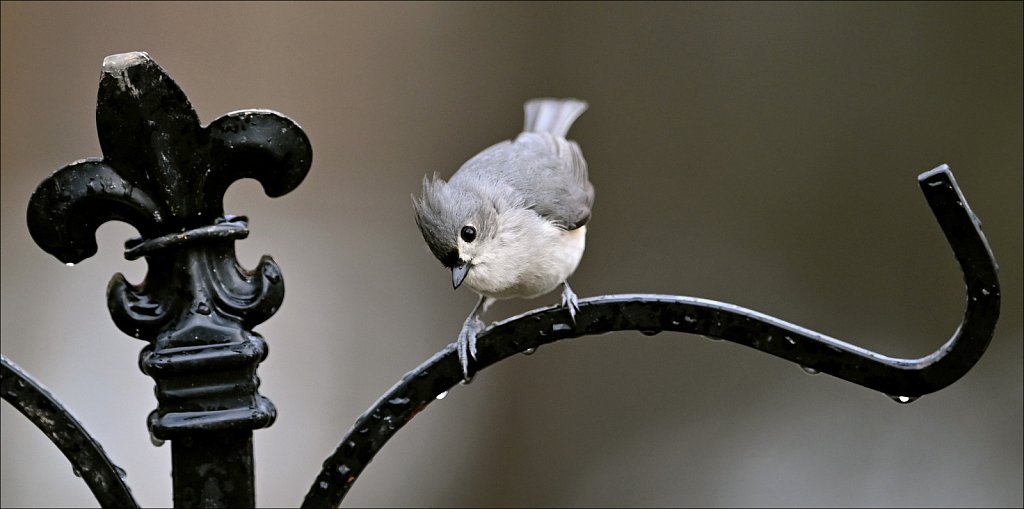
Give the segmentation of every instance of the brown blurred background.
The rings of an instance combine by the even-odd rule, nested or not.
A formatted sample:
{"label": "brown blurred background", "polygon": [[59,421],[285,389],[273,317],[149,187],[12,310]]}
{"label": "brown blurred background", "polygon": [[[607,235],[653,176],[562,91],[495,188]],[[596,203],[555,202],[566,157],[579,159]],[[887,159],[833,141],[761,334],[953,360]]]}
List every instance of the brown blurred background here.
{"label": "brown blurred background", "polygon": [[[989,351],[962,380],[909,406],[827,375],[807,376],[797,366],[746,348],[687,335],[620,333],[565,342],[498,364],[423,412],[385,447],[345,500],[350,506],[1018,506],[1022,501],[1022,3],[539,3],[2,3],[2,350],[61,397],[124,469],[140,504],[170,505],[170,448],[150,446],[144,420],[155,405],[151,381],[136,368],[141,343],[116,330],[105,307],[104,288],[115,271],[141,281],[145,263],[122,259],[122,243],[135,229],[117,222],[99,228],[100,253],[70,270],[32,244],[25,223],[26,203],[35,186],[51,172],[76,159],[101,155],[93,121],[101,61],[109,54],[146,50],[187,93],[204,123],[233,110],[269,107],[302,124],[314,144],[314,168],[296,192],[272,201],[250,180],[229,189],[225,210],[251,217],[252,235],[237,245],[242,263],[250,267],[266,252],[283,268],[288,294],[278,314],[258,328],[272,348],[258,372],[280,415],[274,427],[256,432],[258,503],[262,507],[298,505],[324,460],[357,417],[407,371],[452,341],[476,298],[465,289],[452,293],[449,276],[429,254],[413,221],[410,197],[428,171],[448,175],[483,147],[518,134],[524,100],[537,96],[577,96],[592,104],[571,132],[588,159],[598,195],[585,258],[571,283],[580,296],[643,291],[696,296],[740,304],[889,355],[917,357],[933,351],[954,332],[965,300],[960,272],[916,184],[917,174],[948,162],[984,227],[1001,267],[1004,311]],[[88,506],[97,504],[56,448],[5,403],[2,407],[2,506]],[[555,293],[537,300],[496,304],[489,321],[558,301]]]}

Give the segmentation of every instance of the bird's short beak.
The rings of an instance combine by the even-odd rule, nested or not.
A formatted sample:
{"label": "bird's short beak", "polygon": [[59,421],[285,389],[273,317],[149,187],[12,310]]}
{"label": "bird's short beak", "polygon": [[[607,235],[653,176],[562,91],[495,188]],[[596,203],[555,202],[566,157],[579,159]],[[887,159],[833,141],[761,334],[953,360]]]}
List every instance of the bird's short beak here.
{"label": "bird's short beak", "polygon": [[469,262],[460,260],[452,268],[452,278],[453,288],[456,289],[461,285],[467,275],[470,268]]}

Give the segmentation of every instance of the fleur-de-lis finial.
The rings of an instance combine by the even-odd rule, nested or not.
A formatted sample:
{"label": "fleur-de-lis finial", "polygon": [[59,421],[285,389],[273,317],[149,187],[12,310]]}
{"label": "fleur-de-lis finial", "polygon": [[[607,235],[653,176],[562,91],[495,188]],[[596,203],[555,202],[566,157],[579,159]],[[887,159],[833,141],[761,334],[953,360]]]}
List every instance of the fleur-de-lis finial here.
{"label": "fleur-de-lis finial", "polygon": [[248,110],[225,114],[204,127],[184,93],[145,52],[111,55],[104,60],[97,104],[97,129],[103,157],[81,160],[58,170],[39,185],[28,205],[28,229],[38,245],[65,263],[74,264],[96,253],[95,229],[108,220],[121,220],[134,226],[141,235],[126,242],[126,258],[146,257],[149,270],[142,284],[131,285],[122,274],[116,274],[108,287],[108,306],[119,329],[148,342],[141,354],[140,367],[157,381],[158,408],[150,416],[150,430],[157,438],[164,439],[199,430],[254,429],[271,425],[275,416],[274,405],[257,393],[256,365],[268,354],[265,341],[251,329],[274,314],[282,302],[284,289],[279,267],[266,255],[252,272],[239,266],[233,242],[249,234],[245,217],[223,215],[223,196],[229,185],[240,178],[255,178],[271,198],[288,193],[300,184],[311,165],[311,145],[300,127],[285,116],[266,110]]}
{"label": "fleur-de-lis finial", "polygon": [[76,263],[96,253],[95,230],[103,222],[114,219],[132,224],[146,240],[207,225],[223,214],[222,197],[229,184],[247,176],[259,180],[268,196],[275,197],[288,193],[300,184],[310,167],[311,150],[307,136],[292,120],[269,110],[250,110],[228,113],[204,128],[184,93],[145,52],[111,55],[104,60],[97,105],[97,127],[103,158],[77,161],[54,173],[40,185],[32,197],[28,213],[28,223],[33,239],[45,250],[66,263]]}

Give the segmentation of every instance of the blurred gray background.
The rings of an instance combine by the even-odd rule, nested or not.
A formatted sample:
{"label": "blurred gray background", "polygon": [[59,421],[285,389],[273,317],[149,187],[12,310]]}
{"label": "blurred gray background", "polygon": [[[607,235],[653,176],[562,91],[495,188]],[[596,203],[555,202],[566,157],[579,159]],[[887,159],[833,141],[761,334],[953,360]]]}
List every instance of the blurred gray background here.
{"label": "blurred gray background", "polygon": [[[259,506],[297,506],[326,458],[357,417],[406,372],[452,341],[476,297],[466,290],[451,291],[449,275],[428,252],[414,223],[411,202],[425,172],[449,174],[480,149],[519,133],[524,100],[537,96],[577,96],[592,104],[570,133],[582,146],[598,193],[586,254],[571,283],[581,297],[630,291],[691,295],[743,305],[885,354],[917,358],[934,350],[954,332],[964,309],[963,283],[956,263],[917,186],[917,174],[948,162],[978,216],[1001,265],[1004,310],[990,349],[971,372],[952,386],[909,405],[826,375],[808,376],[795,365],[740,346],[687,335],[620,333],[563,342],[499,364],[420,413],[373,461],[345,501],[352,506],[1022,506],[1022,3],[656,3],[486,3],[2,3],[2,351],[58,394],[122,466],[139,501],[146,506],[170,505],[170,448],[150,446],[144,420],[155,405],[151,381],[136,368],[141,343],[116,330],[105,307],[105,286],[115,271],[141,282],[145,262],[123,260],[121,243],[136,230],[119,222],[99,228],[99,255],[69,269],[33,245],[24,222],[27,200],[40,180],[78,158],[100,156],[94,121],[95,95],[105,55],[145,50],[184,88],[204,123],[237,109],[269,107],[302,124],[314,144],[313,169],[298,190],[272,201],[254,181],[239,182],[226,195],[226,211],[251,217],[252,235],[237,245],[242,263],[252,268],[262,254],[272,254],[283,269],[288,292],[281,311],[259,328],[272,351],[259,370],[265,393],[280,410],[275,426],[255,433]],[[95,506],[96,502],[59,452],[6,403],[2,407],[2,506]],[[558,301],[555,293],[536,300],[497,304],[486,316],[491,321]]]}

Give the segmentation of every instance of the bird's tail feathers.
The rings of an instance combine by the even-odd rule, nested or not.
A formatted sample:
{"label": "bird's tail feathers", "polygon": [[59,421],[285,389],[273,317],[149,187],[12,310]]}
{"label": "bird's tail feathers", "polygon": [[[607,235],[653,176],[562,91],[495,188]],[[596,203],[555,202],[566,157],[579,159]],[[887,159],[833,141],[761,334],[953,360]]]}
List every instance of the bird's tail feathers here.
{"label": "bird's tail feathers", "polygon": [[577,118],[587,109],[588,105],[585,101],[570,98],[566,99],[540,98],[528,101],[524,106],[525,112],[524,132],[543,132],[550,133],[558,137],[565,138],[570,128]]}

